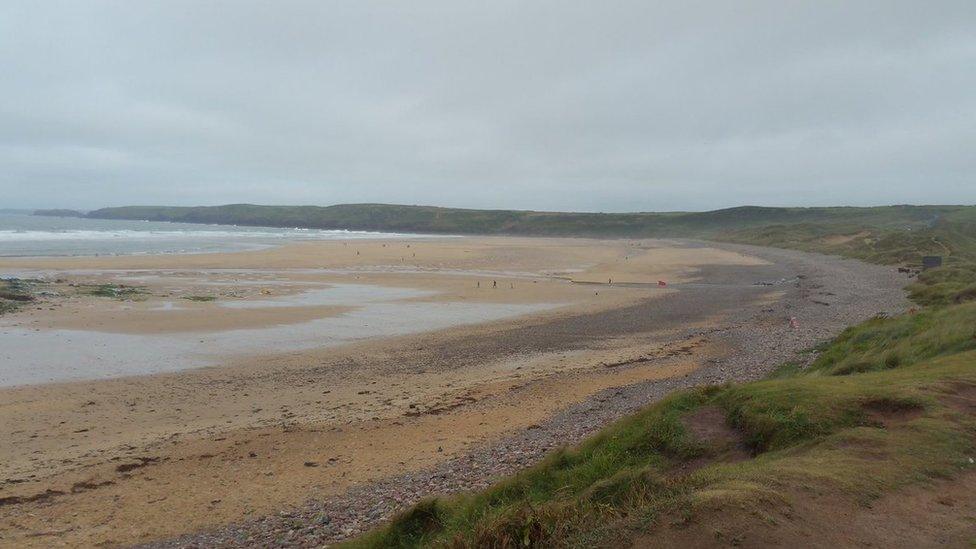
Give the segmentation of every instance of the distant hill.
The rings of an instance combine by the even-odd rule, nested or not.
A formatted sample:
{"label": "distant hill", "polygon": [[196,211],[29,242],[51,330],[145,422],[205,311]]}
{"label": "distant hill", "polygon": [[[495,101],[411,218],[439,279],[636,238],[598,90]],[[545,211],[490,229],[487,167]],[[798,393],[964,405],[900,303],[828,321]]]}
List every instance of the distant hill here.
{"label": "distant hill", "polygon": [[976,262],[976,206],[918,206],[785,208],[746,206],[705,212],[686,212],[590,213],[460,209],[425,206],[358,204],[327,206],[271,206],[236,204],[210,207],[176,207],[134,206],[99,209],[86,215],[91,218],[163,221],[249,226],[290,227],[440,234],[466,234],[612,237],[675,237],[698,238],[805,250],[849,256],[879,263],[919,263],[920,253],[951,256]]}
{"label": "distant hill", "polygon": [[42,209],[40,210],[34,210],[31,214],[37,216],[60,217],[86,217],[85,213],[80,211],[68,209]]}
{"label": "distant hill", "polygon": [[132,206],[100,209],[89,213],[91,218],[164,221],[253,226],[287,227],[435,233],[440,234],[500,234],[646,237],[657,236],[707,236],[723,231],[782,224],[821,223],[861,225],[876,227],[921,226],[965,208],[958,206],[899,206],[868,208],[780,208],[748,206],[705,212],[639,213],[588,213],[461,209],[420,206],[374,204],[355,204],[328,206],[271,206],[237,204],[205,207],[178,207]]}

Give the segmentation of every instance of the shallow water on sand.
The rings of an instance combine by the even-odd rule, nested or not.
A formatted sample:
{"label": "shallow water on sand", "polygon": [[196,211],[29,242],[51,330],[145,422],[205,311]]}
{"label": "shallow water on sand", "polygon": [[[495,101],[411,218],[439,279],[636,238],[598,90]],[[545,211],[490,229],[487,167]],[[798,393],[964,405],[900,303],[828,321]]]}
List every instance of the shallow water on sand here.
{"label": "shallow water on sand", "polygon": [[270,296],[266,299],[250,299],[238,301],[223,301],[218,304],[224,308],[247,309],[282,307],[317,306],[338,306],[399,300],[403,299],[436,295],[437,292],[401,288],[359,284],[333,284],[326,288],[312,289],[295,294],[276,296]]}
{"label": "shallow water on sand", "polygon": [[111,333],[77,330],[38,330],[0,324],[0,387],[161,373],[218,365],[233,357],[298,351],[341,344],[364,339],[395,336],[501,319],[553,308],[559,304],[516,304],[401,301],[407,299],[432,295],[436,292],[356,284],[336,284],[326,288],[264,299],[221,302],[219,306],[239,308],[244,315],[249,308],[342,305],[356,307],[346,313],[302,323],[254,329],[241,329],[202,333],[194,332],[152,335]]}

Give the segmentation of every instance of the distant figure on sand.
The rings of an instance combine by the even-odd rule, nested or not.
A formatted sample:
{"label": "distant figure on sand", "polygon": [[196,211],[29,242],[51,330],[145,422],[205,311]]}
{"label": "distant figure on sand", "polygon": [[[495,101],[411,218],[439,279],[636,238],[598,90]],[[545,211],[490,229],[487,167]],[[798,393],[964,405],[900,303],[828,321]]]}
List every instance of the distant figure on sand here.
{"label": "distant figure on sand", "polygon": [[497,281],[493,280],[492,282],[493,286],[493,288],[497,288]]}

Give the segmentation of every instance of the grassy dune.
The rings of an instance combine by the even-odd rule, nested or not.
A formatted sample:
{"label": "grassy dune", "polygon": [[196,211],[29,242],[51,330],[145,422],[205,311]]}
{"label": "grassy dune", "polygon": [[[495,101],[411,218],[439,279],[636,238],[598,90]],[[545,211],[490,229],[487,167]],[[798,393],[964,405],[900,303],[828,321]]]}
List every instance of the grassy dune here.
{"label": "grassy dune", "polygon": [[807,224],[777,225],[739,229],[713,237],[718,240],[785,248],[847,256],[881,264],[900,264],[917,265],[923,255],[938,255],[961,261],[971,262],[976,261],[976,223],[941,219],[930,226],[914,227],[909,226],[896,228],[856,225]]}
{"label": "grassy dune", "polygon": [[976,264],[960,262],[948,265],[943,268],[924,272],[919,275],[919,282],[909,287],[911,299],[924,305],[942,305],[957,304],[976,300]]}
{"label": "grassy dune", "polygon": [[[946,239],[958,255],[948,267],[923,273],[909,289],[922,310],[905,316],[875,319],[849,329],[821,349],[816,362],[802,370],[787,364],[765,381],[682,391],[610,426],[576,448],[560,450],[541,463],[482,492],[424,501],[378,530],[346,544],[350,547],[576,547],[739,545],[741,541],[773,535],[782,543],[809,544],[807,535],[837,530],[835,508],[850,504],[862,509],[898,488],[952,478],[973,468],[976,434],[976,272],[967,261],[973,232],[933,225],[935,233],[889,234],[878,240],[864,238],[853,244],[833,234],[803,227],[799,232],[775,237],[781,246],[798,234],[845,245],[846,255],[893,262],[928,251],[914,246],[932,236]],[[797,517],[794,506],[808,501],[804,513]]]}

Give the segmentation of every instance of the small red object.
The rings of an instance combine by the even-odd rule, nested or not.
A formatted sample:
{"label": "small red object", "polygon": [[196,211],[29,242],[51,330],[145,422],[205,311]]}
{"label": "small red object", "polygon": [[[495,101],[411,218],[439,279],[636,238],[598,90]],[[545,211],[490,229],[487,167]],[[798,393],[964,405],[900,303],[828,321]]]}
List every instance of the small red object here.
{"label": "small red object", "polygon": [[667,283],[665,281],[661,280],[658,281],[658,285],[659,287],[663,287],[667,286]]}

